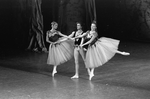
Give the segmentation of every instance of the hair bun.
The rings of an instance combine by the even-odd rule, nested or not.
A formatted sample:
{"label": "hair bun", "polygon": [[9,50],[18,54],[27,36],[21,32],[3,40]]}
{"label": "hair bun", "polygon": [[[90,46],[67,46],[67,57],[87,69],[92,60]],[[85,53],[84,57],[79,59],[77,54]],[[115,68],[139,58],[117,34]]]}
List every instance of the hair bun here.
{"label": "hair bun", "polygon": [[51,25],[57,24],[57,22],[53,21],[52,23],[51,21]]}
{"label": "hair bun", "polygon": [[92,23],[95,24],[96,24],[96,21],[94,19]]}

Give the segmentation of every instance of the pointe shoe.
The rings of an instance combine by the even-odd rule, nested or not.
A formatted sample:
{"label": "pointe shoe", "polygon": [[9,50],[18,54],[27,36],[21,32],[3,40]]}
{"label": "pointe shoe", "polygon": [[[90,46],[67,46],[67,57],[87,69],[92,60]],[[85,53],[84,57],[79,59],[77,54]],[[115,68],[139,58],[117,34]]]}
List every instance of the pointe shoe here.
{"label": "pointe shoe", "polygon": [[55,70],[53,70],[52,75],[53,78],[54,76],[57,72],[56,70]]}
{"label": "pointe shoe", "polygon": [[71,76],[71,79],[78,78],[80,77],[76,75],[75,74],[72,78]]}
{"label": "pointe shoe", "polygon": [[122,55],[130,55],[130,53],[124,52],[122,52]]}
{"label": "pointe shoe", "polygon": [[89,80],[91,80],[94,75],[95,74],[90,74],[89,76]]}

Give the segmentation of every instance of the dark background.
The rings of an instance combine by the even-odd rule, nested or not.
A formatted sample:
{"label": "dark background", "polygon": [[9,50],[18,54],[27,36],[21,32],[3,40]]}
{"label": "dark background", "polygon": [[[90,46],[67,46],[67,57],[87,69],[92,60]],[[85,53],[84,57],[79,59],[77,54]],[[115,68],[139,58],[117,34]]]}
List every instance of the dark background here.
{"label": "dark background", "polygon": [[[100,37],[103,36],[114,38],[124,41],[132,41],[145,42],[149,42],[150,38],[149,17],[150,19],[149,12],[149,8],[150,4],[148,0],[99,0],[95,0],[96,2],[96,6],[97,22],[98,32]],[[31,10],[32,6],[30,0],[0,0],[0,48],[11,48],[24,49],[28,46],[29,42],[29,20],[31,16]],[[53,20],[59,22],[60,13],[60,0],[49,0],[42,0],[41,11],[42,9],[43,21],[44,30],[43,28],[44,38],[45,41],[45,32],[51,28],[50,24]],[[62,1],[64,1],[64,6],[63,10],[66,16],[63,20],[67,22],[65,18],[69,16],[66,14],[69,8],[67,4],[74,0],[61,0]],[[58,27],[63,33],[67,35],[71,33],[66,30],[72,31],[70,29],[71,28],[62,28]],[[81,7],[83,15],[84,15],[84,2]],[[86,31],[89,27],[85,27]],[[82,16],[82,19],[84,19],[85,16]],[[74,12],[77,9],[73,9]],[[82,22],[83,22],[87,23],[83,20]]]}

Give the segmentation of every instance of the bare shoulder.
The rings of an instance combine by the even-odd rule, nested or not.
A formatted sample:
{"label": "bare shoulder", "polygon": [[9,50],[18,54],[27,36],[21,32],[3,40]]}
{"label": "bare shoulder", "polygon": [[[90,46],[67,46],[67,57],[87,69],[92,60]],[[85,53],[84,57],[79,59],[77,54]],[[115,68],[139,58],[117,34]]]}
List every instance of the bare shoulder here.
{"label": "bare shoulder", "polygon": [[46,33],[46,34],[50,34],[51,32],[49,29]]}
{"label": "bare shoulder", "polygon": [[92,34],[95,36],[99,35],[98,34],[95,30]]}
{"label": "bare shoulder", "polygon": [[90,33],[89,29],[87,32],[86,30],[86,33]]}
{"label": "bare shoulder", "polygon": [[57,30],[56,33],[61,34],[63,34],[61,32]]}

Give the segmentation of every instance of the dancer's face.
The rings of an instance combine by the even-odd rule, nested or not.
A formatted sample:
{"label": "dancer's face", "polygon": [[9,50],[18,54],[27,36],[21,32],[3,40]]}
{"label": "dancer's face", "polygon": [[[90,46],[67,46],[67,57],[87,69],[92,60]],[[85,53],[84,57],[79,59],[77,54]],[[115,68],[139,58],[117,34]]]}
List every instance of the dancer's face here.
{"label": "dancer's face", "polygon": [[77,27],[78,30],[82,28],[81,23],[80,25],[78,22]]}
{"label": "dancer's face", "polygon": [[91,30],[96,30],[97,27],[95,26],[97,25],[92,23],[91,26]]}
{"label": "dancer's face", "polygon": [[53,24],[52,27],[53,29],[57,29],[58,25],[57,23]]}

